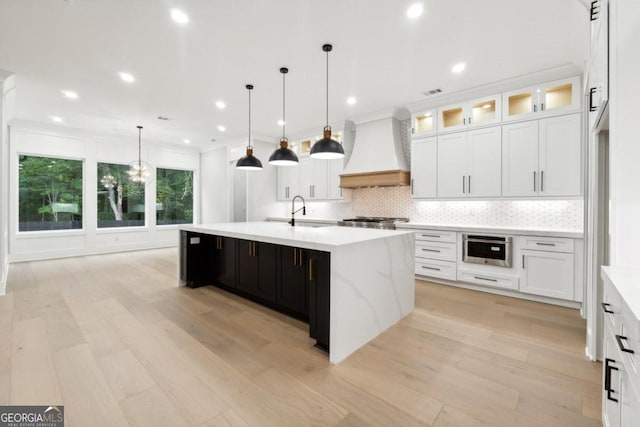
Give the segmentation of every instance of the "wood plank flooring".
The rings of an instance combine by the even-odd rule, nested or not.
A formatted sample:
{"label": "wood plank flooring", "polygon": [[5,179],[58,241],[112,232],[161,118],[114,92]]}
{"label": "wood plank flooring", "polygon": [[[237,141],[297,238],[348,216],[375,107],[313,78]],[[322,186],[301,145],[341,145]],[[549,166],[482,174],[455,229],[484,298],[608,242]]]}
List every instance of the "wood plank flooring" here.
{"label": "wood plank flooring", "polygon": [[176,249],[155,250],[11,264],[6,295],[0,298],[0,404],[65,404],[67,426],[425,426],[600,426],[601,364],[588,361],[584,355],[585,323],[575,310],[424,282],[416,281],[416,309],[412,314],[338,365],[329,365],[327,355],[312,347],[307,325],[210,286],[196,289],[176,288]]}

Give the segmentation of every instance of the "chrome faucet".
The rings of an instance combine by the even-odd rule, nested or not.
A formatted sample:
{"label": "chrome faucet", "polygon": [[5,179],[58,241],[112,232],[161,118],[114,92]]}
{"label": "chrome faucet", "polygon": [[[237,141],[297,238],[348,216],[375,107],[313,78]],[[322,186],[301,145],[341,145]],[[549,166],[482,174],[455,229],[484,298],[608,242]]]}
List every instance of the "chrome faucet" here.
{"label": "chrome faucet", "polygon": [[[290,226],[295,226],[295,213],[300,212],[298,211],[302,210],[302,215],[306,215],[306,210],[305,201],[303,197],[299,195],[295,195],[292,200],[291,211],[291,221],[289,221]],[[301,209],[295,210],[295,201],[297,198],[301,198],[303,205]]]}

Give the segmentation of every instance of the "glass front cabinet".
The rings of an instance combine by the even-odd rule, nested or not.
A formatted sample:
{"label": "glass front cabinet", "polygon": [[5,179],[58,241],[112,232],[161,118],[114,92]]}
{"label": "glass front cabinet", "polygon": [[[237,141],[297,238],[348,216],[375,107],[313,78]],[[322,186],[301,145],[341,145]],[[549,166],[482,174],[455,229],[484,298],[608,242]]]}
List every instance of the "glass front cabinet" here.
{"label": "glass front cabinet", "polygon": [[433,134],[437,131],[435,118],[436,116],[436,109],[423,111],[412,113],[412,124],[411,126],[412,138],[419,138],[423,137],[427,135]]}
{"label": "glass front cabinet", "polygon": [[440,133],[494,124],[501,122],[501,97],[499,94],[476,99],[465,102],[442,107],[438,109],[438,129]]}
{"label": "glass front cabinet", "polygon": [[570,112],[579,110],[581,105],[580,94],[580,76],[512,91],[503,94],[503,121],[518,120]]}

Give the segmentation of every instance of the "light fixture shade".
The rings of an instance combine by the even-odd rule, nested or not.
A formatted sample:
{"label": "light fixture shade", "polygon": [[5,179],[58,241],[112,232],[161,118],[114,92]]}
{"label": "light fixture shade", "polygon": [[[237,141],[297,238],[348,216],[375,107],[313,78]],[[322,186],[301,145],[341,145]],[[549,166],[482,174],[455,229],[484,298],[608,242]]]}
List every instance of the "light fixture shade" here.
{"label": "light fixture shade", "polygon": [[246,148],[246,155],[238,160],[236,164],[236,169],[245,170],[251,171],[262,170],[262,164],[260,160],[253,155],[253,147],[251,144],[251,90],[253,90],[254,86],[248,83],[245,87],[248,91],[248,145]]}
{"label": "light fixture shade", "polygon": [[276,149],[272,154],[269,159],[269,164],[277,166],[295,166],[299,164],[299,161],[297,156],[293,151],[288,148],[288,142],[286,138],[283,138],[280,142],[280,148]]}
{"label": "light fixture shade", "polygon": [[293,151],[288,148],[288,140],[285,135],[285,123],[286,125],[285,116],[285,76],[289,70],[285,67],[279,68],[283,78],[283,100],[282,104],[283,108],[282,119],[282,137],[280,141],[280,147],[273,152],[269,159],[269,164],[276,166],[296,166],[299,162],[297,155]]}
{"label": "light fixture shade", "polygon": [[336,159],[343,158],[345,155],[343,147],[338,141],[331,139],[331,128],[327,126],[324,130],[324,138],[316,142],[312,147],[310,151],[310,157],[317,159]]}
{"label": "light fixture shade", "polygon": [[246,156],[239,159],[236,164],[236,169],[245,170],[262,170],[262,163],[257,157],[253,156],[253,148],[247,148],[246,152]]}
{"label": "light fixture shade", "polygon": [[322,49],[326,54],[326,125],[324,128],[324,133],[323,138],[315,143],[311,148],[310,153],[310,157],[316,159],[337,159],[345,157],[343,145],[331,138],[331,128],[329,125],[328,112],[329,98],[328,100],[329,92],[328,84],[329,74],[328,54],[332,49],[332,44],[323,44]]}

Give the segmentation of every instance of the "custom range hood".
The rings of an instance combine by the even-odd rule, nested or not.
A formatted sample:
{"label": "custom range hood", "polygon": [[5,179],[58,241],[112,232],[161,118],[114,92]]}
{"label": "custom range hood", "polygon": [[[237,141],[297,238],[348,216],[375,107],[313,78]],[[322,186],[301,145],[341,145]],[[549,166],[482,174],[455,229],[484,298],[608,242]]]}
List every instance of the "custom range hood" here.
{"label": "custom range hood", "polygon": [[343,172],[340,176],[340,188],[352,188],[386,186],[410,186],[410,174],[403,151],[401,139],[401,123],[396,113],[394,116],[374,119],[357,124],[353,151]]}

